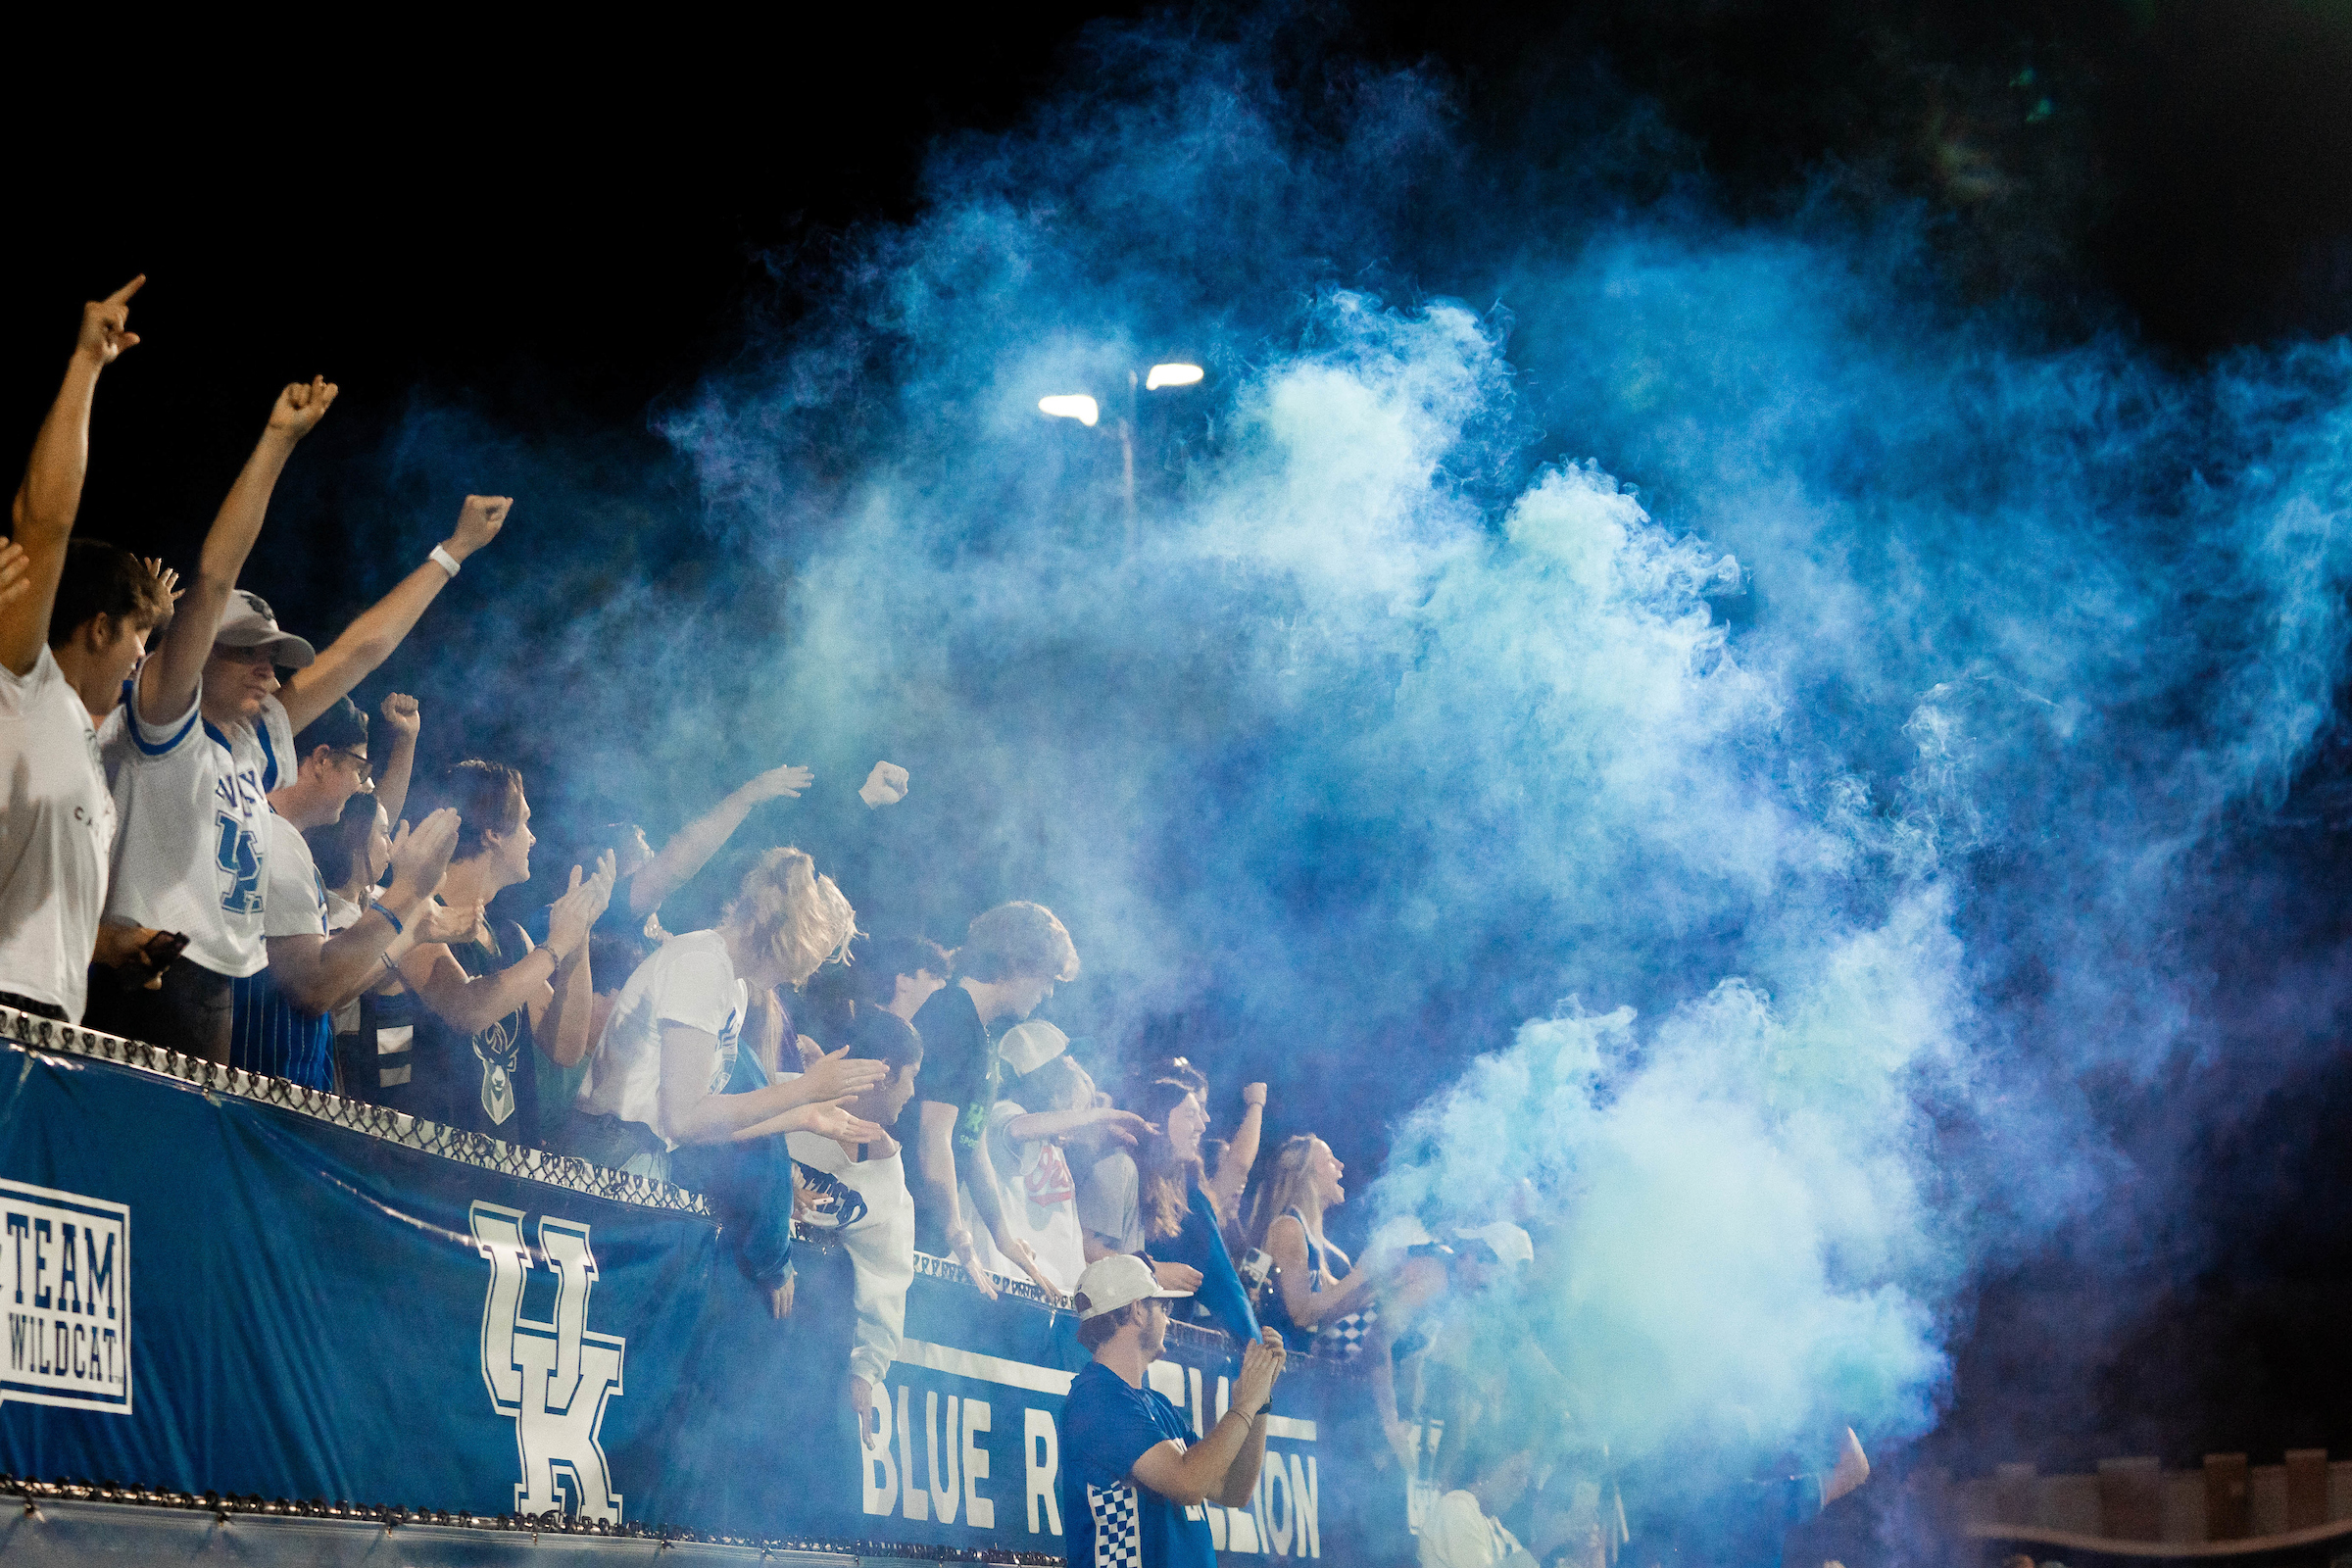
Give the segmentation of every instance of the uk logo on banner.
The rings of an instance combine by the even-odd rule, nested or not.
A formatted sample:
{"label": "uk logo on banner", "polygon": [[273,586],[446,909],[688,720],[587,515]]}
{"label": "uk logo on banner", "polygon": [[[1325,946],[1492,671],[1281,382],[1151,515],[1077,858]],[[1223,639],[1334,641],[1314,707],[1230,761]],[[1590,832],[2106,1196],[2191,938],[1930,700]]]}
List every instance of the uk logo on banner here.
{"label": "uk logo on banner", "polygon": [[[481,1370],[495,1409],[514,1419],[521,1479],[514,1488],[515,1511],[535,1515],[557,1510],[619,1525],[623,1499],[613,1486],[599,1435],[609,1399],[622,1395],[623,1338],[587,1331],[587,1315],[597,1272],[587,1225],[543,1215],[535,1250],[525,1240],[523,1211],[476,1200],[470,1206],[470,1226],[477,1249],[492,1265],[481,1326]],[[542,1265],[557,1275],[552,1322],[523,1315],[527,1272]]]}

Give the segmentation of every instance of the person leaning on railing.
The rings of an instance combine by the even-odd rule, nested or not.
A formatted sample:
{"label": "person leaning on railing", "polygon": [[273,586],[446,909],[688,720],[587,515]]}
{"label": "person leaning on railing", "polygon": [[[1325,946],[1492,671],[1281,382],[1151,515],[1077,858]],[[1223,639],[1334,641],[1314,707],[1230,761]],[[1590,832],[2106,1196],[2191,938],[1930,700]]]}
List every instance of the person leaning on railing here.
{"label": "person leaning on railing", "polygon": [[855,934],[855,912],[830,878],[817,874],[810,857],[796,848],[770,849],[747,871],[717,928],[673,936],[632,975],[612,1006],[578,1096],[566,1151],[635,1174],[669,1179],[673,1154],[684,1146],[741,1144],[795,1130],[855,1142],[881,1142],[882,1131],[843,1106],[889,1076],[883,1062],[827,1054],[801,1076],[736,1095],[723,1091],[733,1074],[751,989],[800,984]]}

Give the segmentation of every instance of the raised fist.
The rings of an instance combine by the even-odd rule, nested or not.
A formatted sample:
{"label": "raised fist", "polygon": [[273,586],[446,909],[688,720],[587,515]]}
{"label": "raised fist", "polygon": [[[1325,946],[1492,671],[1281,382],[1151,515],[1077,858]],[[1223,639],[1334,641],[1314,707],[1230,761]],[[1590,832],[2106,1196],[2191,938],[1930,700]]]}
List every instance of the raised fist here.
{"label": "raised fist", "polygon": [[317,375],[311,383],[291,383],[280,391],[269,419],[268,428],[298,440],[315,428],[337,396],[339,387]]}
{"label": "raised fist", "polygon": [[514,504],[510,497],[468,495],[464,503],[456,529],[446,548],[462,561],[488,544],[498,535]]}
{"label": "raised fist", "polygon": [[386,726],[397,738],[413,744],[420,733],[420,715],[417,700],[412,695],[395,693],[387,696],[381,706],[380,712]]}
{"label": "raised fist", "polygon": [[876,761],[858,794],[870,808],[895,804],[905,798],[907,792],[909,776],[906,768],[886,760]]}

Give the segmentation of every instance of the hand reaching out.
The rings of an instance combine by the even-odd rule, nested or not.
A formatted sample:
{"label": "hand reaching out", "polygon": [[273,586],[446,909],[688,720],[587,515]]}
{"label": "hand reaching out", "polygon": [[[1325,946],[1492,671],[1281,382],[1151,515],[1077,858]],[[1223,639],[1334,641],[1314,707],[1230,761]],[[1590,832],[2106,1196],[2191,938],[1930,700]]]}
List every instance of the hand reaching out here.
{"label": "hand reaching out", "polygon": [[1137,1147],[1142,1136],[1157,1130],[1139,1114],[1114,1107],[1099,1107],[1089,1113],[1090,1123],[1106,1141],[1125,1148]]}
{"label": "hand reaching out", "polygon": [[909,775],[906,768],[885,760],[878,760],[870,770],[865,782],[859,788],[858,795],[870,808],[894,804],[906,798],[908,789]]}
{"label": "hand reaching out", "polygon": [[950,1234],[949,1239],[953,1259],[963,1268],[974,1287],[986,1299],[997,1300],[1001,1295],[990,1272],[979,1256],[975,1240],[968,1229],[957,1229]]}
{"label": "hand reaching out", "polygon": [[414,745],[420,731],[420,715],[417,700],[413,696],[396,693],[387,696],[379,710],[385,724],[398,742]]}
{"label": "hand reaching out", "polygon": [[890,1074],[887,1064],[879,1060],[850,1058],[846,1047],[822,1056],[808,1066],[797,1087],[811,1101],[831,1101],[858,1096],[878,1085]]}
{"label": "hand reaching out", "polygon": [[128,348],[139,344],[139,336],[127,330],[128,303],[146,281],[143,272],[104,300],[85,304],[74,352],[102,367],[110,364]]}
{"label": "hand reaching out", "polygon": [[445,546],[461,562],[488,544],[498,535],[514,504],[510,497],[468,495],[463,505],[456,530]]}
{"label": "hand reaching out", "polygon": [[170,601],[175,605],[184,594],[185,590],[178,587],[179,577],[175,570],[167,566],[160,558],[142,558],[142,564]]}
{"label": "hand reaching out", "polygon": [[1154,1260],[1152,1264],[1155,1280],[1161,1289],[1192,1293],[1197,1291],[1202,1280],[1201,1271],[1179,1262]]}
{"label": "hand reaching out", "polygon": [[797,798],[813,780],[813,772],[803,764],[787,764],[763,772],[751,781],[749,789],[758,801],[766,801],[781,798]]}
{"label": "hand reaching out", "polygon": [[338,394],[339,387],[317,375],[311,383],[289,383],[278,395],[268,421],[268,428],[292,440],[299,440],[316,427]]}
{"label": "hand reaching out", "polygon": [[1030,1244],[1018,1238],[1006,1237],[998,1249],[1025,1272],[1036,1285],[1050,1297],[1060,1298],[1069,1293],[1046,1272]]}
{"label": "hand reaching out", "polygon": [[785,1113],[784,1124],[787,1131],[805,1131],[848,1145],[881,1142],[885,1131],[877,1125],[858,1117],[846,1108],[848,1101],[857,1097],[845,1096],[840,1099],[804,1104]]}

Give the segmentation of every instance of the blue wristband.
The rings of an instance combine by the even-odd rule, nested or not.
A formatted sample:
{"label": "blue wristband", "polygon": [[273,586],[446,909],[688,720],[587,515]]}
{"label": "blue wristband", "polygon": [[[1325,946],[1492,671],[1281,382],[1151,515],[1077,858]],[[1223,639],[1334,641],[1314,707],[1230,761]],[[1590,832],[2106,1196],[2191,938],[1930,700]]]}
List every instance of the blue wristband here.
{"label": "blue wristband", "polygon": [[379,901],[370,903],[371,910],[382,915],[392,927],[396,937],[405,933],[403,924],[384,904]]}

